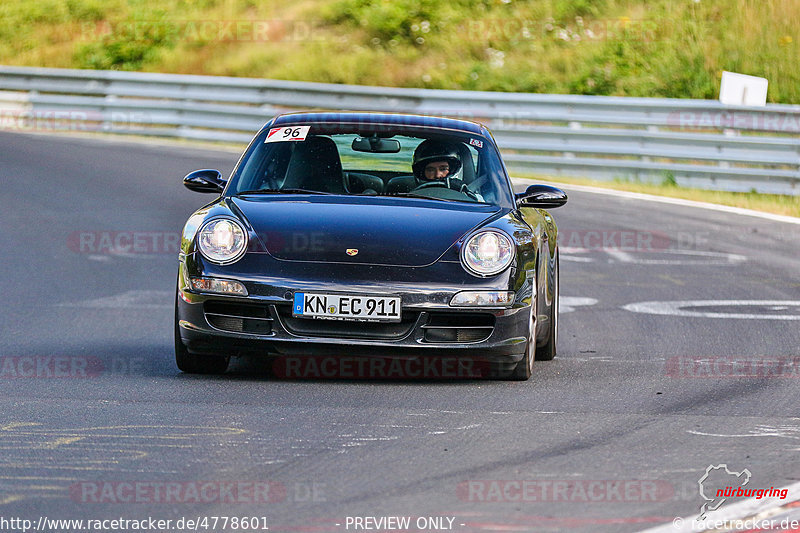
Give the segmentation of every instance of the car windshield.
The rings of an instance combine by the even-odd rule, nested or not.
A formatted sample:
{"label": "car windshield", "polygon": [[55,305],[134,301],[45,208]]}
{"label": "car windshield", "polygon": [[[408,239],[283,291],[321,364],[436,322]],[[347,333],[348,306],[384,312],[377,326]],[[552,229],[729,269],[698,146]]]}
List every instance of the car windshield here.
{"label": "car windshield", "polygon": [[400,128],[393,126],[342,128],[313,124],[272,128],[259,134],[237,167],[227,191],[227,195],[299,193],[427,198],[436,200],[490,204],[506,207],[514,204],[511,189],[498,155],[490,139],[475,134],[419,128]]}

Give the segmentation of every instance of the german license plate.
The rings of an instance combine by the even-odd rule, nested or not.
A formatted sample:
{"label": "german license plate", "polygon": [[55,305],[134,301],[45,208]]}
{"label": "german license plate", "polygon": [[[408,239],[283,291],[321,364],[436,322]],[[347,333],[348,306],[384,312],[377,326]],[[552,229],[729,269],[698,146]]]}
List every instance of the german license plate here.
{"label": "german license plate", "polygon": [[397,296],[370,296],[321,293],[295,292],[293,306],[293,316],[297,317],[342,320],[373,321],[399,322],[401,318],[401,298]]}

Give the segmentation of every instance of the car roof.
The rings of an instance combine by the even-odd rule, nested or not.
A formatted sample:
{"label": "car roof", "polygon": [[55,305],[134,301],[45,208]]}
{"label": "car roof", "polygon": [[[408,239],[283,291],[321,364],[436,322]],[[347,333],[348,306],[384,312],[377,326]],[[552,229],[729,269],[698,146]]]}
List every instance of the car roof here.
{"label": "car roof", "polygon": [[433,116],[399,113],[334,112],[299,112],[279,115],[270,122],[269,126],[322,123],[334,123],[368,125],[373,124],[435,128],[461,131],[475,134],[488,136],[488,130],[480,124],[465,120]]}

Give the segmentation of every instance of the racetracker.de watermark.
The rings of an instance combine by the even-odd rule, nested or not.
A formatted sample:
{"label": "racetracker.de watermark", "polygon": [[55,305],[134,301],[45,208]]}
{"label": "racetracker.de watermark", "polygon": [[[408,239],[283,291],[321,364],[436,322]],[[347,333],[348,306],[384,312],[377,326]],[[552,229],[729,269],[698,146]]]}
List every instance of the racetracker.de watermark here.
{"label": "racetracker.de watermark", "polygon": [[[465,36],[467,41],[477,42],[496,41],[532,41],[548,39],[555,39],[569,42],[618,40],[652,42],[659,39],[659,34],[664,31],[663,24],[653,20],[635,19],[624,17],[613,19],[601,19],[585,20],[581,17],[576,17],[573,22],[560,23],[551,18],[547,19],[524,19],[508,17],[508,18],[477,19],[469,20],[460,25],[460,35]],[[429,31],[436,31],[435,23]]]}
{"label": "racetracker.de watermark", "polygon": [[37,519],[25,518],[17,516],[0,516],[0,531],[18,531],[25,533],[31,531],[44,532],[67,531],[71,532],[130,531],[156,531],[160,532],[171,531],[269,531],[268,517],[256,515],[225,515],[220,516],[205,516],[179,517],[166,519],[150,516],[140,516],[136,518],[56,518],[40,515]]}
{"label": "racetracker.de watermark", "polygon": [[[180,251],[181,233],[176,231],[100,230],[71,231],[66,240],[68,249],[74,253],[83,254],[119,255],[128,254],[176,254]],[[248,242],[248,251],[255,253],[268,252],[274,254],[316,254],[326,250],[326,233],[318,231],[269,232],[259,234]]]}
{"label": "racetracker.de watermark", "polygon": [[[730,519],[716,519],[708,518],[704,520],[691,520],[690,524],[690,530],[698,532],[707,531],[723,531],[732,533],[738,531],[745,532],[774,531],[784,533],[800,529],[800,520],[789,518],[776,519],[764,518]],[[674,518],[673,525],[676,529],[686,530],[684,526],[685,520],[682,518]]]}
{"label": "racetracker.de watermark", "polygon": [[67,238],[67,246],[72,252],[84,254],[125,254],[129,253],[144,254],[159,254],[163,253],[178,254],[181,234],[175,231],[100,231],[75,231],[70,233]]}
{"label": "racetracker.de watermark", "polygon": [[488,360],[481,358],[461,356],[377,357],[337,356],[279,356],[273,360],[272,373],[277,377],[287,379],[471,379],[488,377],[492,374],[493,368]]}
{"label": "racetracker.de watermark", "polygon": [[459,499],[468,502],[494,503],[515,502],[562,502],[595,503],[620,502],[632,503],[666,501],[674,499],[674,488],[671,483],[659,480],[625,480],[617,479],[595,480],[565,480],[545,479],[543,480],[470,480],[459,483],[456,490]]}
{"label": "racetracker.de watermark", "polygon": [[678,356],[667,359],[665,367],[665,374],[672,378],[800,378],[800,356],[766,357],[743,357],[727,356],[714,357],[692,356]]}
{"label": "racetracker.de watermark", "polygon": [[152,364],[151,360],[141,356],[126,356],[102,357],[87,355],[2,355],[0,359],[0,379],[79,379],[94,378],[104,375],[115,374],[138,375],[146,372]]}
{"label": "racetracker.de watermark", "polygon": [[263,481],[142,481],[82,481],[69,486],[70,500],[79,503],[102,503],[147,504],[159,503],[176,504],[198,503],[257,504],[285,502],[287,495],[287,489],[283,483]]}
{"label": "racetracker.de watermark", "polygon": [[[648,252],[701,248],[708,243],[708,234],[703,232],[666,234],[660,231],[640,230],[588,229],[566,230],[559,231],[558,239],[560,247],[590,252],[610,250]],[[67,238],[67,246],[72,252],[94,254],[115,254],[134,253],[143,254],[178,253],[181,237],[180,231],[87,230],[71,232]],[[321,231],[299,232],[282,232],[269,231],[260,234],[248,243],[248,252],[289,253],[317,253],[325,250],[329,244],[327,235]],[[461,233],[451,235],[454,241],[460,237]]]}
{"label": "racetracker.de watermark", "polygon": [[592,229],[563,229],[558,231],[558,244],[563,249],[585,252],[601,252],[608,251],[631,252],[661,252],[691,250],[701,250],[707,247],[710,240],[710,232],[676,232],[668,233],[658,230],[629,230],[594,228]]}
{"label": "racetracker.de watermark", "polygon": [[139,20],[115,22],[105,21],[82,23],[80,33],[82,41],[122,40],[132,42],[277,42],[325,40],[327,35],[319,31],[321,21],[307,20],[274,19],[254,20],[239,19],[233,20],[210,19],[200,20]]}
{"label": "racetracker.de watermark", "polygon": [[23,132],[57,132],[61,131],[80,132],[108,132],[129,131],[151,122],[150,113],[135,111],[111,111],[103,113],[96,111],[77,109],[58,109],[54,110],[42,109],[29,110],[25,109],[6,109],[0,108],[0,130],[7,130]]}
{"label": "racetracker.de watermark", "polygon": [[667,116],[667,123],[669,127],[689,130],[700,129],[734,129],[764,131],[772,131],[786,133],[800,133],[800,116],[795,113],[762,112],[746,111],[705,111],[682,110],[670,112]]}

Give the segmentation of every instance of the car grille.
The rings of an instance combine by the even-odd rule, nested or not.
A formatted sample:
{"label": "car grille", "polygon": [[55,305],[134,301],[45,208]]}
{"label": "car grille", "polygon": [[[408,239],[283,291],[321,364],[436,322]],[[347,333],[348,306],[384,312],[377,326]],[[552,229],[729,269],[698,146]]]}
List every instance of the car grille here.
{"label": "car grille", "polygon": [[271,318],[266,305],[250,304],[245,304],[217,301],[205,301],[204,306],[205,318],[212,327],[224,331],[264,335],[269,335],[272,331]]}
{"label": "car grille", "polygon": [[438,313],[434,312],[429,315],[426,325],[421,326],[424,330],[424,341],[435,343],[467,343],[483,341],[491,336],[495,322],[495,315],[478,313]]}
{"label": "car grille", "polygon": [[373,339],[401,339],[410,333],[419,316],[419,312],[410,312],[404,311],[401,318],[401,322],[368,322],[303,318],[292,317],[291,306],[276,306],[281,321],[286,329],[292,334],[304,336]]}

